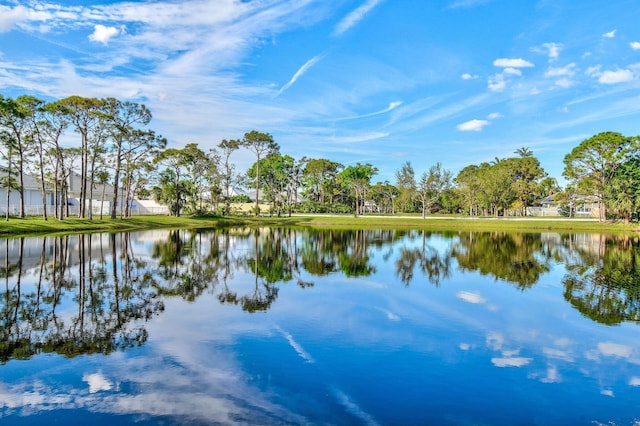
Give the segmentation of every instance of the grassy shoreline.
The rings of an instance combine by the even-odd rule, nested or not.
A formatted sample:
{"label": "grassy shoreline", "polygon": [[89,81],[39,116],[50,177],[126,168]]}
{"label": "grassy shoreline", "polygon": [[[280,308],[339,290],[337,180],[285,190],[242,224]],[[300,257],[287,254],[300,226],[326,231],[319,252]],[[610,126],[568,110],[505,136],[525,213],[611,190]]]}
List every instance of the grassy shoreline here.
{"label": "grassy shoreline", "polygon": [[540,232],[574,232],[632,234],[640,231],[639,224],[607,223],[599,223],[593,220],[556,218],[485,218],[451,217],[447,216],[422,218],[414,216],[389,216],[369,215],[356,217],[348,215],[297,215],[292,217],[180,217],[158,216],[139,216],[123,219],[89,219],[67,218],[63,220],[50,219],[46,221],[40,218],[32,217],[22,219],[13,217],[8,221],[0,221],[0,237],[48,234],[91,232],[112,232],[157,229],[179,228],[200,229],[236,226],[306,226],[330,228],[360,228],[411,229],[483,231]]}

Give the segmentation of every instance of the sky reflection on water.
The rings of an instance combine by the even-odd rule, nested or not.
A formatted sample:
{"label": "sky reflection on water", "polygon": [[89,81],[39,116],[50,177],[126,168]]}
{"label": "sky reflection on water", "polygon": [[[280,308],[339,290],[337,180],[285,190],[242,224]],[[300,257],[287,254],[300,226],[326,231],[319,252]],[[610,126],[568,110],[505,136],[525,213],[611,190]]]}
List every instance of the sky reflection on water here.
{"label": "sky reflection on water", "polygon": [[[636,424],[640,416],[640,343],[637,320],[639,308],[636,288],[606,273],[610,253],[627,261],[612,270],[635,264],[637,244],[590,236],[545,236],[441,234],[384,231],[324,233],[277,230],[202,234],[162,231],[108,239],[97,236],[71,246],[85,247],[86,256],[67,253],[64,272],[68,285],[54,311],[45,303],[57,287],[52,282],[41,282],[41,305],[25,304],[48,318],[48,327],[58,332],[39,330],[25,319],[11,325],[12,312],[8,303],[19,287],[22,300],[36,293],[39,262],[31,262],[24,246],[34,247],[32,258],[39,259],[42,240],[23,240],[23,273],[18,287],[16,273],[6,281],[3,316],[7,339],[31,335],[31,353],[22,360],[10,355],[0,369],[0,419],[6,424],[68,422],[164,424],[595,424]],[[89,265],[89,245],[94,269],[82,293],[80,264]],[[71,351],[61,335],[101,343],[98,351],[86,341]],[[80,293],[89,301],[100,290],[105,294],[98,305],[79,305]],[[594,305],[593,294],[609,294]],[[97,282],[101,265],[106,278]],[[125,338],[136,335],[135,345]]]}

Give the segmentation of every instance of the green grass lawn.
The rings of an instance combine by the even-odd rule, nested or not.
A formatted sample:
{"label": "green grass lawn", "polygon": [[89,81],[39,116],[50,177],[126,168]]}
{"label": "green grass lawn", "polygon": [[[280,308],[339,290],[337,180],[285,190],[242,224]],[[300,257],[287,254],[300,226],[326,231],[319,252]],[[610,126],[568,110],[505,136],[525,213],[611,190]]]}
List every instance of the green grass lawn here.
{"label": "green grass lawn", "polygon": [[139,216],[123,219],[89,219],[67,218],[63,220],[50,219],[45,221],[41,218],[31,217],[22,219],[18,218],[11,218],[7,221],[0,221],[0,236],[12,236],[32,234],[65,233],[135,230],[169,228],[214,228],[226,226],[305,226],[339,228],[404,228],[448,230],[509,231],[536,232],[554,231],[559,232],[587,232],[628,233],[637,232],[639,228],[637,224],[625,225],[621,223],[599,223],[594,220],[550,218],[496,218],[438,217],[421,218],[414,216],[392,216],[368,215],[356,217],[349,215],[338,216],[328,215],[305,216],[301,215],[289,218],[261,217],[181,217],[159,216]]}

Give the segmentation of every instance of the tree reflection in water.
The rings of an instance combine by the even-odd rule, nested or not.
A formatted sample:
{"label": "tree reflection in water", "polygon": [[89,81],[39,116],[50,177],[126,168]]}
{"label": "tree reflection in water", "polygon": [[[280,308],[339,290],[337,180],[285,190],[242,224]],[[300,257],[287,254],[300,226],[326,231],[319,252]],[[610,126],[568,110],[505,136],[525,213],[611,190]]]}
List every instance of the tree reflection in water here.
{"label": "tree reflection in water", "polygon": [[490,275],[498,279],[515,284],[522,290],[526,289],[537,283],[541,275],[549,271],[549,263],[551,259],[551,254],[542,238],[542,234],[524,234],[500,232],[470,233],[460,233],[458,241],[452,249],[452,255],[456,260],[461,271],[477,271],[484,275]]}
{"label": "tree reflection in water", "polygon": [[[2,274],[5,281],[5,289],[0,312],[0,361],[6,362],[10,359],[28,358],[41,352],[51,352],[71,357],[83,354],[100,353],[107,354],[117,350],[141,345],[147,340],[147,331],[134,320],[147,320],[154,314],[163,310],[163,305],[153,288],[154,276],[145,272],[140,274],[132,267],[133,261],[131,254],[128,250],[129,234],[121,234],[110,239],[112,257],[108,259],[104,254],[101,244],[98,259],[93,258],[95,254],[94,238],[103,239],[102,235],[83,235],[48,237],[41,238],[41,251],[37,264],[24,265],[23,258],[25,239],[5,240],[5,256]],[[69,310],[69,303],[75,304],[77,309]],[[109,261],[112,267],[112,274],[107,273]],[[67,306],[60,311],[61,307],[66,300]],[[76,257],[72,256],[71,245],[74,249]],[[14,264],[9,260],[13,258],[18,259]]]}
{"label": "tree reflection in water", "polygon": [[192,303],[206,293],[214,295],[220,303],[239,307],[248,313],[263,312],[271,308],[278,298],[281,284],[294,283],[302,289],[314,287],[317,278],[333,274],[351,278],[373,276],[383,261],[393,266],[399,282],[407,286],[420,279],[440,287],[456,272],[478,272],[526,290],[537,283],[553,264],[564,263],[567,271],[563,280],[565,300],[588,318],[606,324],[640,320],[640,251],[638,239],[577,235],[489,233],[436,233],[412,230],[328,230],[270,227],[226,229],[203,232],[180,230],[162,231],[162,239],[155,238],[150,252],[135,253],[131,234],[79,235],[3,240],[4,250],[0,250],[0,279],[4,279],[4,291],[0,298],[0,361],[25,358],[44,352],[52,352],[71,357],[82,354],[107,353],[144,344],[148,336],[143,324],[164,309],[163,299],[177,297]]}
{"label": "tree reflection in water", "polygon": [[[440,235],[427,231],[419,231],[421,243],[420,247],[411,248],[405,247],[400,248],[400,254],[395,263],[397,275],[406,286],[410,284],[414,277],[414,271],[417,264],[420,271],[428,280],[431,283],[437,287],[445,279],[449,278],[451,274],[451,250],[447,249],[441,252],[435,247],[428,243],[432,236]],[[416,237],[412,233],[410,237]]]}
{"label": "tree reflection in water", "polygon": [[577,236],[565,236],[565,246],[570,248],[567,252],[567,273],[563,280],[565,299],[585,316],[602,324],[615,325],[627,321],[640,321],[640,244],[636,238],[597,235],[580,242],[575,240]]}

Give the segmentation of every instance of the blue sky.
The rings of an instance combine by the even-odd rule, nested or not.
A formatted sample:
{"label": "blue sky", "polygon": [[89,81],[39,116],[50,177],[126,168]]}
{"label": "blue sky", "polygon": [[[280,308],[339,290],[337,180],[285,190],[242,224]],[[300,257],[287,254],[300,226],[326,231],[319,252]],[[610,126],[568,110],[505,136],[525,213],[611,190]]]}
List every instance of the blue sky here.
{"label": "blue sky", "polygon": [[[253,0],[204,0],[129,2],[107,1],[0,1],[0,93],[8,97],[28,93],[49,100],[75,95],[116,98],[146,103],[154,115],[152,127],[164,135],[175,148],[193,142],[210,149],[223,139],[238,138],[251,129],[271,133],[285,155],[329,158],[347,165],[365,161],[381,169],[375,180],[394,182],[394,173],[409,159],[418,175],[437,162],[457,173],[463,166],[510,156],[521,146],[531,149],[551,176],[561,179],[563,157],[583,140],[602,131],[616,131],[628,135],[640,135],[640,8],[636,0],[517,0]],[[232,157],[242,171],[254,160],[249,152],[239,152]]]}

